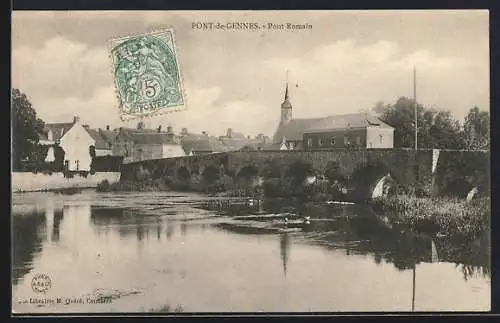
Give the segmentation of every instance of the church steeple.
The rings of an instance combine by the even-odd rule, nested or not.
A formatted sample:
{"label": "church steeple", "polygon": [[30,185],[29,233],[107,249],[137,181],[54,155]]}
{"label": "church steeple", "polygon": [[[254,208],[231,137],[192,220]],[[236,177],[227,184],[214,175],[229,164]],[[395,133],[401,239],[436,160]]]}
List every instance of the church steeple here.
{"label": "church steeple", "polygon": [[286,78],[286,84],[284,100],[282,104],[281,105],[281,123],[283,124],[287,124],[292,118],[292,105],[289,99],[288,78],[288,71],[287,69]]}

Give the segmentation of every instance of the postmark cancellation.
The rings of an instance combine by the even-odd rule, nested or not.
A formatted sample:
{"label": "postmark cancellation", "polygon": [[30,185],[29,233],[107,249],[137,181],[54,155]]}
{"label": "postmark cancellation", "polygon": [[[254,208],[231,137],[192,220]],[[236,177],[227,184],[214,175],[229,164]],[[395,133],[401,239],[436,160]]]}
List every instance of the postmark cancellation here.
{"label": "postmark cancellation", "polygon": [[185,108],[185,97],[180,66],[175,42],[174,29],[170,28],[160,31],[112,39],[109,43],[109,52],[112,60],[114,83],[118,101],[120,116],[122,120],[128,120],[136,118],[146,117],[180,110]]}

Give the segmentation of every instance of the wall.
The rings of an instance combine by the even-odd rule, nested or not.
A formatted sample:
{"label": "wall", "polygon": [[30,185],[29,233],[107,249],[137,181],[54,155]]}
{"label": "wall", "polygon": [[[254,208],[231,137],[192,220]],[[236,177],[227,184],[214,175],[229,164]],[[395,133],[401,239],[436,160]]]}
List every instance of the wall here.
{"label": "wall", "polygon": [[96,156],[105,156],[112,155],[112,150],[110,149],[96,149],[95,152],[96,152]]}
{"label": "wall", "polygon": [[12,175],[12,192],[43,191],[41,190],[57,189],[70,188],[74,187],[85,188],[96,187],[98,183],[99,183],[106,179],[111,183],[117,183],[120,179],[120,172],[99,172],[92,175],[89,174],[86,178],[76,175],[72,178],[65,178],[62,173],[52,173],[52,175],[45,175],[40,173],[36,174],[29,172],[14,172]]}
{"label": "wall", "polygon": [[[366,139],[366,148],[393,148],[393,137],[394,129],[390,128],[367,127]],[[380,142],[380,135],[382,135],[383,140],[384,141]]]}
{"label": "wall", "polygon": [[78,170],[83,171],[90,171],[92,157],[90,156],[89,147],[95,145],[95,141],[79,123],[77,123],[61,138],[60,145],[65,153],[65,160],[69,161],[69,165],[68,167],[70,171],[74,171]]}

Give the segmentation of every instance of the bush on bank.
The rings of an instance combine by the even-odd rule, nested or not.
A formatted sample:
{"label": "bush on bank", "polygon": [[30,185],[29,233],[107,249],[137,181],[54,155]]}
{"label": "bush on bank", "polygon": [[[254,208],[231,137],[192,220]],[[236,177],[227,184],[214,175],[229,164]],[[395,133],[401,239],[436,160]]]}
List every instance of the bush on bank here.
{"label": "bush on bank", "polygon": [[413,196],[403,195],[375,199],[371,201],[376,211],[382,212],[389,217],[392,221],[405,224],[416,230],[432,234],[439,232],[468,240],[477,238],[481,233],[490,228],[490,218],[491,214],[490,201],[489,197],[480,198],[470,201],[457,198],[421,198]]}

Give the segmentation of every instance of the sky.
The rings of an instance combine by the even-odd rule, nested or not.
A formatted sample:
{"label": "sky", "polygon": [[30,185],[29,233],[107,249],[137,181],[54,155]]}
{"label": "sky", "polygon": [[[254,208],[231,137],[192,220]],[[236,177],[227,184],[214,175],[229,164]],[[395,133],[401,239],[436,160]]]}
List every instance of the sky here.
{"label": "sky", "polygon": [[[137,120],[123,122],[120,118],[108,48],[111,39],[170,28],[174,28],[178,59],[186,96],[185,110],[143,119],[148,127],[173,125],[175,132],[187,127],[190,132],[206,132],[216,136],[224,134],[227,128],[253,136],[261,132],[271,137],[280,121],[280,106],[283,100],[287,72],[294,118],[318,117],[370,110],[377,102],[394,103],[399,96],[412,96],[412,67],[417,67],[417,100],[425,106],[450,110],[456,119],[462,120],[471,106],[489,110],[489,19],[487,10],[437,11],[236,11],[230,12],[134,11],[68,11],[64,12],[14,11],[12,17],[12,86],[26,94],[39,116],[46,122],[71,122],[75,115],[92,127],[135,127]],[[203,30],[191,28],[195,22],[257,22],[261,24],[309,24],[313,28],[298,30]]]}

